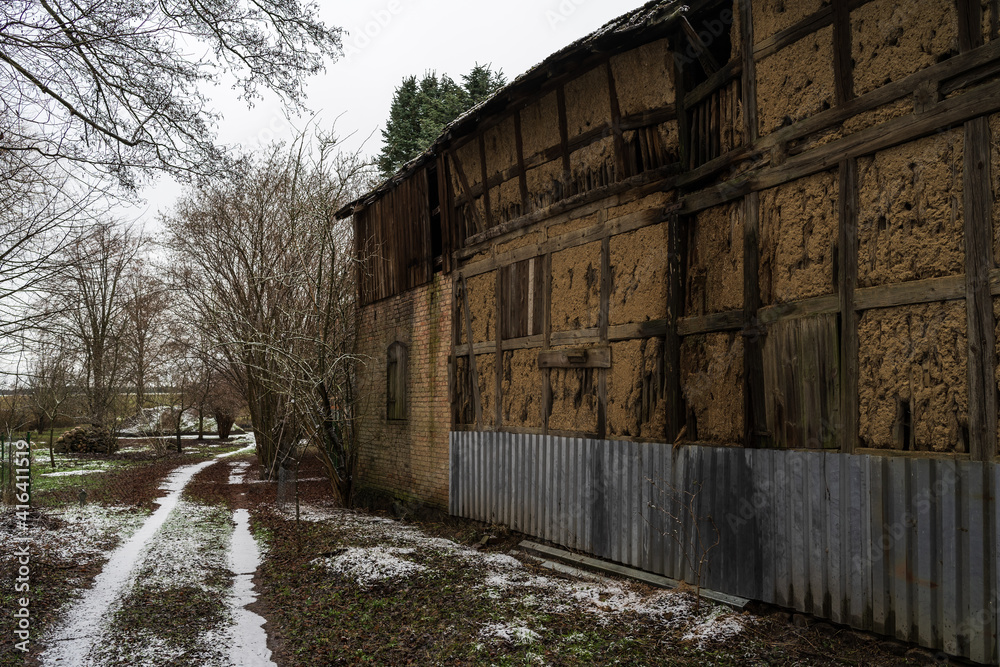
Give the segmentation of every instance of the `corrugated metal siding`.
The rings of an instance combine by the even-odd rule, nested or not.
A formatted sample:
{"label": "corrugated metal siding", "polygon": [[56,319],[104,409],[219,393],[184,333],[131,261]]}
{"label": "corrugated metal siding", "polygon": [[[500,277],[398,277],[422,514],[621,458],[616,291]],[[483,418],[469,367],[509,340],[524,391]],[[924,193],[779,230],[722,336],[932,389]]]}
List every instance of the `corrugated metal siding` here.
{"label": "corrugated metal siding", "polygon": [[[451,433],[451,511],[458,516],[505,524],[521,532],[641,569],[692,582],[701,552],[718,537],[719,545],[709,551],[702,585],[718,591],[769,602],[983,662],[996,662],[1000,619],[995,606],[1000,593],[1000,519],[995,500],[1000,484],[1000,466],[962,461],[735,448],[693,447],[485,432]],[[681,499],[691,499],[689,512]]]}

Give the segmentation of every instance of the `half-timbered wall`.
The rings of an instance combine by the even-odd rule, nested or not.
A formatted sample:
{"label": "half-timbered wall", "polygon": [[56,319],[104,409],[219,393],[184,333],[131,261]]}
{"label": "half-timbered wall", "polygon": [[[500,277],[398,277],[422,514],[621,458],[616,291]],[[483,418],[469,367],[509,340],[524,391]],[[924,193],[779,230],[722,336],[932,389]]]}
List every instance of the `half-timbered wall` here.
{"label": "half-timbered wall", "polygon": [[792,448],[942,452],[982,460],[996,455],[1000,275],[997,271],[997,143],[1000,73],[995,2],[890,0],[697,3],[659,39],[594,60],[452,142],[444,157],[450,167],[449,195],[459,227],[454,317],[456,377],[452,418],[457,428]]}

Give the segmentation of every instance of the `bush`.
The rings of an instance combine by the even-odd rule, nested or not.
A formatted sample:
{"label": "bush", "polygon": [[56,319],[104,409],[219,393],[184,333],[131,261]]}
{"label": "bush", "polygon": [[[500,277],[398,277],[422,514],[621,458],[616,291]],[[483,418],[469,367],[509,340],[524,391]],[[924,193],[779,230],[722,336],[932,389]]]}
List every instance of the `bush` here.
{"label": "bush", "polygon": [[118,443],[108,430],[88,425],[78,427],[66,432],[55,441],[54,450],[61,453],[106,453],[118,451]]}

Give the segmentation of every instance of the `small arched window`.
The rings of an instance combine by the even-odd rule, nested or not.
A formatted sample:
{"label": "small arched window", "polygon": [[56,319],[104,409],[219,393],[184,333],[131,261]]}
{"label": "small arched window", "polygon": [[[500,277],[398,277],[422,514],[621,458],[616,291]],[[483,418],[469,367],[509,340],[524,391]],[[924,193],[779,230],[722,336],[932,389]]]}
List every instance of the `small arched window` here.
{"label": "small arched window", "polygon": [[406,420],[406,382],[407,378],[408,354],[406,346],[398,341],[389,346],[387,353],[386,384],[386,418],[390,421]]}

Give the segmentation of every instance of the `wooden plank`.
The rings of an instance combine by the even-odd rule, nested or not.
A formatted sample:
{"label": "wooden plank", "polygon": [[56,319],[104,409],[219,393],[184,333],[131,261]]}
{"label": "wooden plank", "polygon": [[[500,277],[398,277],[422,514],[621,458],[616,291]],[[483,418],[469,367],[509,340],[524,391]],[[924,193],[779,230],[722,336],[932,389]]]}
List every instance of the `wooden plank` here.
{"label": "wooden plank", "polygon": [[476,363],[476,356],[471,348],[473,347],[473,333],[470,307],[466,280],[464,275],[461,275],[461,280],[465,320],[466,324],[467,340],[470,344],[470,348],[468,356],[469,370],[469,376],[473,394],[474,404],[475,420],[477,428],[482,428],[482,411],[478,381],[478,375]]}
{"label": "wooden plank", "polygon": [[[548,558],[554,558],[596,571],[624,577],[662,588],[676,588],[680,583],[676,580],[620,565],[526,540],[519,544],[520,549]],[[705,598],[742,610],[750,601],[746,599],[702,588],[701,593]]]}
{"label": "wooden plank", "polygon": [[993,376],[996,368],[995,335],[992,298],[990,293],[989,272],[993,268],[992,187],[990,180],[990,130],[987,118],[981,117],[965,123],[964,179],[964,205],[966,268],[966,306],[968,327],[969,426],[970,450],[973,460],[990,461],[997,452],[997,392]]}
{"label": "wooden plank", "polygon": [[[831,24],[834,20],[832,8],[828,5],[816,12],[800,20],[786,29],[782,30],[754,45],[753,52],[755,60],[759,61],[813,33]],[[846,3],[837,1],[836,5],[843,5],[845,13],[847,10]]]}
{"label": "wooden plank", "polygon": [[763,342],[767,330],[759,323],[757,311],[760,307],[759,272],[760,251],[759,246],[759,194],[753,191],[745,199],[743,270],[744,298],[743,321],[744,351],[744,447],[755,448],[762,446],[766,435],[766,420],[764,402]]}
{"label": "wooden plank", "polygon": [[841,401],[840,418],[842,422],[840,448],[843,453],[853,453],[859,438],[858,342],[858,319],[856,301],[856,289],[858,277],[858,243],[857,220],[858,203],[857,188],[857,161],[852,159],[841,162],[839,170],[839,186],[838,209],[839,220],[838,241],[839,263],[838,288],[840,300],[841,335],[841,358],[842,368],[840,393]]}
{"label": "wooden plank", "polygon": [[538,353],[538,368],[593,368],[606,369],[611,367],[611,350],[609,346],[595,347],[573,349],[543,350]]}

